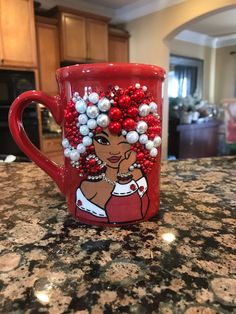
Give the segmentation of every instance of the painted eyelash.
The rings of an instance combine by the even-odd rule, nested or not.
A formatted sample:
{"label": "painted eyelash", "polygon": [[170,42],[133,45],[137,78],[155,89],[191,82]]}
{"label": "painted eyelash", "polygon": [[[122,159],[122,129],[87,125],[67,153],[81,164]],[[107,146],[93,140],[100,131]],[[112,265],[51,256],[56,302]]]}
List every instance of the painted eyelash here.
{"label": "painted eyelash", "polygon": [[[109,140],[102,136],[97,136],[93,138],[100,144],[105,145],[110,145],[110,144]],[[101,139],[99,140],[105,139],[106,142],[105,143],[101,141],[101,142],[98,140]]]}

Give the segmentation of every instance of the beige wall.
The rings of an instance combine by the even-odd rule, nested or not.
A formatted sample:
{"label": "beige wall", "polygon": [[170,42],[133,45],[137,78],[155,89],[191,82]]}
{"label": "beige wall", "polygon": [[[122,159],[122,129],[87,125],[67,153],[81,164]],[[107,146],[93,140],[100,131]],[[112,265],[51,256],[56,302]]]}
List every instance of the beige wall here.
{"label": "beige wall", "polygon": [[[206,0],[202,1],[196,0],[187,0],[179,4],[137,19],[126,24],[126,28],[131,33],[130,44],[130,62],[138,62],[159,65],[167,69],[169,64],[169,55],[168,40],[174,38],[177,33],[186,27],[187,24],[200,19],[199,17],[204,17],[208,14],[217,12],[227,7],[236,6],[236,0],[216,0],[218,1]],[[162,151],[162,155],[165,159],[167,155],[168,123],[168,109],[167,88],[167,84],[165,84],[165,92],[163,110],[163,132],[162,136],[163,140]]]}
{"label": "beige wall", "polygon": [[218,105],[222,99],[227,98],[232,98],[235,96],[234,94],[236,87],[236,54],[232,55],[230,55],[231,50],[232,51],[236,51],[236,45],[232,46],[231,46],[220,48],[219,47],[216,51],[215,74],[215,101]]}
{"label": "beige wall", "polygon": [[200,59],[204,61],[203,66],[203,94],[202,98],[208,100],[210,99],[210,85],[211,87],[210,80],[212,79],[211,74],[211,60],[212,48],[205,46],[198,45],[187,42],[174,39],[172,40],[171,40],[169,45],[170,53],[182,56],[196,58]]}

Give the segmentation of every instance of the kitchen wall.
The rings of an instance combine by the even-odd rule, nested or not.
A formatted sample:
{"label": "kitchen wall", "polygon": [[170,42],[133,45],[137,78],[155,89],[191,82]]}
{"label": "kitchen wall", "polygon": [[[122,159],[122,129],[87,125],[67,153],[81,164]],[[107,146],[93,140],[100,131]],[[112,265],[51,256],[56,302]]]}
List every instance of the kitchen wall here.
{"label": "kitchen wall", "polygon": [[236,54],[232,55],[230,55],[231,50],[232,51],[236,51],[236,45],[216,49],[215,72],[215,102],[219,104],[221,100],[225,98],[232,98],[236,96],[234,93],[235,93],[236,87]]}
{"label": "kitchen wall", "polygon": [[[216,0],[218,1],[206,0],[202,1],[196,0],[188,0],[176,5],[126,23],[126,27],[131,36],[130,41],[130,61],[160,65],[161,66],[168,70],[169,62],[169,48],[168,46],[169,40],[174,38],[176,34],[185,28],[188,23],[192,23],[196,20],[199,20],[209,14],[218,12],[224,8],[229,8],[236,5],[236,0]],[[168,125],[168,109],[167,84],[165,84],[165,91],[163,111],[163,138],[162,155],[164,159],[167,155]]]}

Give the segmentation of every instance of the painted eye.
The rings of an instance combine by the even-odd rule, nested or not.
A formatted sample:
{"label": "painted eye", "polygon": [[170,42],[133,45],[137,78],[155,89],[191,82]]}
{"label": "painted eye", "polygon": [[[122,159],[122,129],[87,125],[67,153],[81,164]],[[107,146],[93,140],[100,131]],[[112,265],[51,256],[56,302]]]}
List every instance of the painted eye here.
{"label": "painted eye", "polygon": [[104,145],[110,145],[110,142],[109,141],[106,137],[102,136],[97,136],[94,138],[99,144]]}

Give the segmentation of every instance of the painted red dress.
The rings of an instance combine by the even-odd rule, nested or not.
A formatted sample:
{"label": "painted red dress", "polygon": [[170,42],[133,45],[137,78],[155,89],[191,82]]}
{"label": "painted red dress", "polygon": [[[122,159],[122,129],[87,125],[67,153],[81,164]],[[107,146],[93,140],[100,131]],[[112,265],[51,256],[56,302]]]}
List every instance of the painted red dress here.
{"label": "painted red dress", "polygon": [[136,181],[133,180],[127,184],[123,184],[117,183],[116,184],[105,206],[105,209],[98,206],[91,201],[86,198],[79,187],[76,192],[76,204],[77,210],[76,215],[78,219],[80,218],[84,220],[91,220],[100,222],[113,223],[127,223],[136,221],[144,219],[148,209],[149,204],[149,200],[147,194],[147,181],[145,177],[143,177]]}

